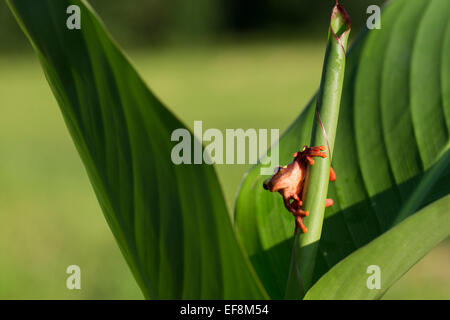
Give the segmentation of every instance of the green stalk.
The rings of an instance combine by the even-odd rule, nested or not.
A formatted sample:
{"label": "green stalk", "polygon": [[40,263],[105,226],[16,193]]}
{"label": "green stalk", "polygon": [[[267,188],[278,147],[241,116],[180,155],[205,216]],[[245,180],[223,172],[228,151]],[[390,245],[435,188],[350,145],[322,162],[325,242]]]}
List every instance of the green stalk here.
{"label": "green stalk", "polygon": [[303,297],[308,289],[312,286],[313,276],[319,241],[321,236],[330,171],[331,158],[333,150],[341,97],[345,68],[347,44],[350,31],[350,18],[337,1],[331,15],[328,39],[320,88],[317,99],[316,113],[310,146],[326,146],[327,159],[315,158],[315,164],[307,170],[305,189],[303,196],[304,204],[303,208],[310,214],[303,220],[308,230],[305,234],[298,233],[295,238],[291,265],[286,290],[286,299],[298,299]]}

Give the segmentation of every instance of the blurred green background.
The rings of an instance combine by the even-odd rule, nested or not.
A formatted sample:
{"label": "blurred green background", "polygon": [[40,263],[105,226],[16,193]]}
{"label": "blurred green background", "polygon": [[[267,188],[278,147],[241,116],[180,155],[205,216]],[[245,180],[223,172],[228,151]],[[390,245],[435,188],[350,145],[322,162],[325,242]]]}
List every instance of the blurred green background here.
{"label": "blurred green background", "polygon": [[[151,88],[183,122],[192,128],[194,120],[203,120],[203,128],[279,128],[284,131],[306,104],[319,85],[329,16],[334,1],[292,0],[241,1],[237,0],[135,0],[90,0],[92,4]],[[36,58],[4,2],[0,1],[0,287],[0,299],[122,299],[143,298],[112,237],[54,99]],[[450,299],[450,241],[440,245],[418,264],[389,291],[385,298],[398,299]],[[248,166],[244,165],[217,166],[228,204],[231,211],[239,183]],[[365,23],[367,6],[384,1],[341,0],[353,19],[353,37],[357,34]],[[70,291],[66,287],[66,267],[72,264],[80,265],[82,274],[82,289]]]}

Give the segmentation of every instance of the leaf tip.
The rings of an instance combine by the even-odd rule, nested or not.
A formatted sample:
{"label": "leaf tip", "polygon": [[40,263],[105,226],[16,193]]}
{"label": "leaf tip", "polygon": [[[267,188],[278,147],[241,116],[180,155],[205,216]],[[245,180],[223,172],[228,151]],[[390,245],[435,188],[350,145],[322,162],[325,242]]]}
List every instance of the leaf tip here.
{"label": "leaf tip", "polygon": [[333,33],[333,34],[339,38],[344,34],[349,32],[351,28],[351,21],[350,17],[347,12],[344,8],[339,2],[340,1],[336,0],[336,3],[332,11],[331,17],[330,20],[330,29]]}

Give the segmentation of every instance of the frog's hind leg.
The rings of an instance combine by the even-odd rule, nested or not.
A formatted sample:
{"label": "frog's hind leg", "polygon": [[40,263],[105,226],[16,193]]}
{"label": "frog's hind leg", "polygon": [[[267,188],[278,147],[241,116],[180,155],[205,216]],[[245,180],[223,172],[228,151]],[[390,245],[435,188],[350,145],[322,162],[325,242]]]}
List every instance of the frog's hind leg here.
{"label": "frog's hind leg", "polygon": [[295,225],[294,235],[296,235],[299,228],[301,229],[303,233],[306,233],[307,231],[307,229],[303,223],[302,218],[301,216],[297,216],[295,220],[296,224]]}
{"label": "frog's hind leg", "polygon": [[307,229],[303,223],[303,218],[309,216],[309,212],[307,211],[305,211],[300,208],[294,208],[296,209],[290,212],[294,215],[295,221],[295,227],[294,234],[295,236],[299,228],[301,229],[303,233],[307,233]]}
{"label": "frog's hind leg", "polygon": [[[303,222],[303,218],[309,216],[309,212],[301,209],[298,209],[293,212],[292,208],[291,208],[290,212],[294,215],[295,219],[295,226],[294,235],[296,235],[298,231],[298,229],[301,229],[303,234],[307,232],[307,228],[305,226]],[[326,199],[325,207],[329,207],[333,205],[333,203],[334,203],[332,199]]]}
{"label": "frog's hind leg", "polygon": [[303,203],[299,196],[296,194],[294,194],[292,198],[297,202],[297,206],[300,208],[301,207]]}

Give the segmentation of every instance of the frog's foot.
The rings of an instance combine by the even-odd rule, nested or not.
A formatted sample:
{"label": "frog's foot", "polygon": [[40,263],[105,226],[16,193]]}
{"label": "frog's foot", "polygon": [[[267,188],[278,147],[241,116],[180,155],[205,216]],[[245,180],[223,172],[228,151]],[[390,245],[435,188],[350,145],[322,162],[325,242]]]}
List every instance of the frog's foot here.
{"label": "frog's foot", "polygon": [[325,146],[320,146],[318,147],[311,147],[306,149],[305,151],[307,152],[307,156],[314,157],[319,157],[326,158],[326,156],[327,156],[325,152],[322,152],[325,150]]}
{"label": "frog's foot", "polygon": [[304,226],[302,218],[309,216],[309,212],[301,209],[298,209],[292,212],[292,213],[295,219],[295,227],[294,234],[295,236],[299,228],[301,229],[303,233],[306,233],[307,232],[307,228]]}
{"label": "frog's foot", "polygon": [[314,165],[314,157],[319,157],[326,158],[326,156],[327,156],[325,152],[321,152],[325,150],[325,146],[314,147],[310,147],[304,146],[301,152],[296,152],[293,157],[301,156],[308,161],[311,166]]}
{"label": "frog's foot", "polygon": [[333,206],[334,202],[333,199],[326,199],[325,206],[326,207],[328,207]]}
{"label": "frog's foot", "polygon": [[303,233],[306,233],[307,231],[307,229],[303,223],[302,218],[303,217],[297,216],[295,220],[295,225],[294,236],[296,235],[299,228],[301,229]]}
{"label": "frog's foot", "polygon": [[309,212],[307,211],[305,211],[301,209],[297,209],[290,212],[292,213],[294,217],[305,217],[309,216]]}
{"label": "frog's foot", "polygon": [[[313,166],[315,162],[314,161],[313,157],[317,156],[319,157],[326,158],[326,154],[325,152],[321,152],[321,150],[325,150],[325,146],[322,146],[318,147],[304,148],[302,152],[306,152],[306,159],[311,166]],[[330,169],[330,173],[329,180],[333,182],[334,181],[336,180],[336,174],[333,168],[331,166]],[[298,153],[295,153],[294,156],[295,157]]]}
{"label": "frog's foot", "polygon": [[336,179],[336,174],[333,168],[331,166],[330,169],[330,175],[329,180],[331,181],[335,181]]}

